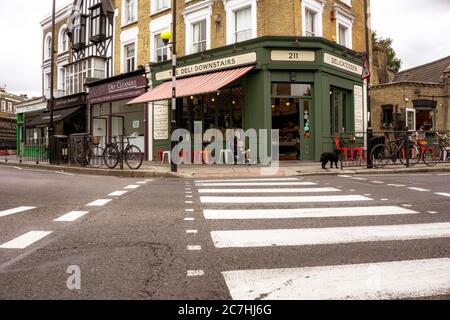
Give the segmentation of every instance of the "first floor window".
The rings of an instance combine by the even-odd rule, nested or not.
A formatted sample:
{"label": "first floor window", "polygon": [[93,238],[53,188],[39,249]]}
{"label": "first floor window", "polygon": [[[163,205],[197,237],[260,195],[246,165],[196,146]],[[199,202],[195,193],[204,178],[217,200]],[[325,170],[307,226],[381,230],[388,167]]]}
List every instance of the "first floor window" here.
{"label": "first floor window", "polygon": [[8,110],[6,111],[11,112],[13,111],[13,106],[12,102],[8,102]]}
{"label": "first floor window", "polygon": [[156,1],[156,11],[159,11],[169,8],[169,0],[153,0]]}
{"label": "first floor window", "polygon": [[206,36],[206,19],[201,21],[193,24],[192,27],[193,32],[192,53],[202,52],[206,50],[206,43],[207,45]]}
{"label": "first floor window", "polygon": [[316,13],[310,10],[306,9],[305,12],[305,35],[313,37],[316,36],[315,23],[315,17]]}
{"label": "first floor window", "polygon": [[4,112],[6,111],[6,102],[5,101],[1,101],[1,111]]}
{"label": "first floor window", "polygon": [[156,47],[155,58],[156,62],[160,62],[164,61],[168,59],[168,55],[169,47],[165,45],[162,39],[161,38],[161,34],[159,34],[155,36],[155,45],[156,43],[155,49]]}
{"label": "first floor window", "polygon": [[235,11],[235,42],[239,42],[247,40],[252,38],[252,27],[251,6],[246,8]]}
{"label": "first floor window", "polygon": [[343,46],[347,46],[348,44],[348,28],[340,24],[339,23],[339,28],[338,33],[339,31],[339,44]]}
{"label": "first floor window", "polygon": [[125,62],[124,67],[125,65],[125,72],[129,72],[135,70],[135,45],[133,42],[132,44],[126,45],[124,48]]}
{"label": "first floor window", "polygon": [[136,19],[136,0],[125,0],[125,23],[127,24],[135,21]]}

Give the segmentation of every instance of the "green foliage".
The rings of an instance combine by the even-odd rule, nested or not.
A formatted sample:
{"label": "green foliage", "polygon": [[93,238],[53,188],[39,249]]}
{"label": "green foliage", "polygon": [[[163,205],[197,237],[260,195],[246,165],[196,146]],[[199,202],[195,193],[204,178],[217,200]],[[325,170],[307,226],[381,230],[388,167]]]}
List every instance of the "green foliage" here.
{"label": "green foliage", "polygon": [[400,69],[402,64],[402,60],[398,58],[394,49],[392,48],[393,40],[392,38],[386,38],[378,37],[375,30],[372,33],[372,42],[373,44],[377,44],[386,48],[387,60],[387,67],[397,73]]}

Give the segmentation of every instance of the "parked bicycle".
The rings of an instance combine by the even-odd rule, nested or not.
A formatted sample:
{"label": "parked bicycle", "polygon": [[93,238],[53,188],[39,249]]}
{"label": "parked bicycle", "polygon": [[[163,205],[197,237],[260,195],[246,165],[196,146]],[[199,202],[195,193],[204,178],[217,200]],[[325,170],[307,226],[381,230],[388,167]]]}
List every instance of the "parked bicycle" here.
{"label": "parked bicycle", "polygon": [[[103,155],[104,162],[108,168],[112,169],[116,168],[120,161],[122,167],[123,161],[124,161],[130,169],[136,170],[140,168],[142,164],[144,156],[140,149],[135,145],[130,144],[130,137],[124,137],[120,143],[122,147],[120,150],[119,146],[118,137],[112,137],[113,142],[106,145]],[[126,147],[123,140],[124,138],[126,141]]]}
{"label": "parked bicycle", "polygon": [[398,161],[404,165],[414,166],[416,164],[424,157],[424,152],[425,150],[422,144],[418,143],[417,144],[410,140],[408,136],[403,132],[398,139],[390,140],[389,135],[386,135],[386,142],[383,144],[379,144],[373,147],[370,155],[374,168],[384,168],[391,160],[394,165]]}
{"label": "parked bicycle", "polygon": [[[100,148],[101,137],[95,137],[89,136],[87,137],[81,137],[76,139],[76,148],[74,148],[75,152],[74,158],[79,165],[84,166],[87,164],[95,168],[101,168],[104,164],[103,156],[104,150],[101,146]],[[81,139],[87,139],[87,143],[86,143]]]}
{"label": "parked bicycle", "polygon": [[433,166],[441,162],[450,162],[450,144],[449,142],[450,138],[447,134],[447,132],[436,132],[435,134],[436,140],[428,150],[427,153],[428,156],[423,158],[429,166]]}

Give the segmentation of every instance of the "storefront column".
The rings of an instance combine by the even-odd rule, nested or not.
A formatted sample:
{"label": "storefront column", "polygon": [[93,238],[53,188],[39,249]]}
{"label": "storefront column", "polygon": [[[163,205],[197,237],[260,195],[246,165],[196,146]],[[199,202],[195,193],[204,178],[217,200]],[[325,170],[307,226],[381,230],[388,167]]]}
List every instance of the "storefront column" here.
{"label": "storefront column", "polygon": [[312,131],[314,135],[313,139],[315,144],[314,158],[319,159],[321,154],[326,150],[333,150],[331,144],[332,139],[327,138],[330,134],[330,124],[331,120],[330,107],[330,93],[329,78],[323,75],[323,73],[319,71],[314,73],[313,104],[313,114],[314,120],[313,122],[315,127]]}
{"label": "storefront column", "polygon": [[[259,129],[272,129],[271,89],[271,81],[270,70],[264,69],[249,74],[243,82],[243,89],[245,102],[244,111],[244,130],[254,129],[258,132]],[[268,150],[268,154],[271,155],[271,141],[270,132],[269,130],[267,141],[262,141],[258,139],[258,149],[262,146]]]}

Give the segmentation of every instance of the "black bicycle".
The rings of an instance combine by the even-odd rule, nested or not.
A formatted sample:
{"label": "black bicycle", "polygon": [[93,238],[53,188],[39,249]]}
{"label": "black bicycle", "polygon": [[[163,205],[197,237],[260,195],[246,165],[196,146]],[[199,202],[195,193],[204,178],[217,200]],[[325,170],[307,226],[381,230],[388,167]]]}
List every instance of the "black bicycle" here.
{"label": "black bicycle", "polygon": [[[112,137],[113,142],[108,144],[107,144],[104,150],[103,155],[104,162],[108,168],[112,169],[116,168],[120,161],[122,167],[123,160],[131,170],[135,170],[139,169],[142,164],[144,156],[140,149],[135,145],[130,144],[130,137],[124,137],[120,143],[122,146],[122,150],[120,149],[117,137]],[[127,140],[126,141],[126,147],[124,147],[124,143],[123,139]]]}
{"label": "black bicycle", "polygon": [[[76,145],[74,158],[79,165],[84,166],[87,164],[95,168],[101,168],[104,164],[103,156],[104,150],[103,148],[99,146],[101,137],[95,137],[89,136],[85,138],[79,138],[75,141]],[[82,139],[86,139],[87,138],[87,142],[83,143]]]}

